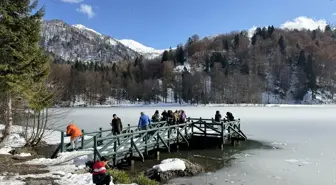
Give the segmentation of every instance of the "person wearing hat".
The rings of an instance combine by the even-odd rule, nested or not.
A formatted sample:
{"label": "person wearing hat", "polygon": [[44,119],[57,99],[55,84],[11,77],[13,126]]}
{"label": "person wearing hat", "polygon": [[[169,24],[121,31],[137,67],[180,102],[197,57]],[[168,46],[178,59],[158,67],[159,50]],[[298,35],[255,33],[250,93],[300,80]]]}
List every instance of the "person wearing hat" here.
{"label": "person wearing hat", "polygon": [[110,124],[112,127],[112,131],[114,135],[117,135],[121,133],[123,128],[121,120],[116,114],[113,114],[113,118],[111,123]]}
{"label": "person wearing hat", "polygon": [[111,180],[111,176],[108,173],[107,169],[110,168],[108,164],[108,160],[109,161],[107,157],[103,156],[104,157],[101,157],[100,161],[96,161],[93,165],[92,172],[92,179],[94,184],[99,185],[110,185]]}

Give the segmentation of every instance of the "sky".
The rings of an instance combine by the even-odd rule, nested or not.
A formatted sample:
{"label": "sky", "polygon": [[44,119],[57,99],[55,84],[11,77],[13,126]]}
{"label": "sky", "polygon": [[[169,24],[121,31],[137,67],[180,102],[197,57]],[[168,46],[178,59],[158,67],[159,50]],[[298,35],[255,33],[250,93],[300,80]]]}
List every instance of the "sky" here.
{"label": "sky", "polygon": [[[171,47],[176,47],[177,44],[185,43],[188,38],[194,34],[198,34],[201,37],[241,30],[247,30],[255,26],[265,26],[272,25],[279,27],[285,23],[298,24],[310,24],[313,21],[325,21],[332,24],[336,23],[336,1],[330,0],[171,0],[167,1],[159,0],[39,0],[39,5],[46,7],[46,14],[44,19],[48,20],[55,19],[60,19],[71,25],[76,24],[82,24],[101,33],[117,39],[132,39],[145,45],[157,49],[165,49]],[[295,19],[301,16],[314,20],[303,20],[299,23]]]}

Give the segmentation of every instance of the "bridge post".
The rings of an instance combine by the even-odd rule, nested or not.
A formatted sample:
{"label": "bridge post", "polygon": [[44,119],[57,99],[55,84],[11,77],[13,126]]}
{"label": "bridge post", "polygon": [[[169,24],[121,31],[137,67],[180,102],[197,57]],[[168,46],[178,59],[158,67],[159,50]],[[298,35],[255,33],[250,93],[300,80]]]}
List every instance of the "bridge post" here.
{"label": "bridge post", "polygon": [[93,159],[95,163],[97,160],[97,136],[94,136],[93,139],[94,144],[93,142],[94,157],[93,155],[94,159]]}
{"label": "bridge post", "polygon": [[[98,138],[102,138],[102,129],[100,126],[99,131],[99,133]],[[103,143],[102,139],[101,142],[100,140],[97,144],[97,146],[101,146]]]}
{"label": "bridge post", "polygon": [[60,151],[61,153],[64,152],[64,133],[62,130],[61,135],[61,142]]}
{"label": "bridge post", "polygon": [[133,158],[133,144],[134,138],[133,140],[134,134],[133,130],[130,130],[131,134],[132,134],[130,140],[131,138],[130,144],[131,142],[131,146],[130,151],[131,149],[130,153],[130,157]]}
{"label": "bridge post", "polygon": [[81,148],[83,151],[84,147],[84,132],[85,134],[84,129],[82,129],[81,143]]}
{"label": "bridge post", "polygon": [[129,133],[131,131],[130,126],[130,124],[128,124],[127,133]]}
{"label": "bridge post", "polygon": [[113,149],[114,153],[113,158],[113,165],[116,166],[117,164],[117,138],[114,142],[114,145]]}
{"label": "bridge post", "polygon": [[224,122],[221,122],[221,150],[225,149],[224,148],[225,139],[224,134],[225,130],[225,126]]}
{"label": "bridge post", "polygon": [[148,140],[148,130],[146,129],[145,135],[144,140],[145,138],[145,154],[148,155],[148,146],[147,148]]}
{"label": "bridge post", "polygon": [[167,144],[169,147],[170,149],[170,145],[171,131],[171,127],[169,124],[168,129],[168,134],[167,132],[168,136],[168,139]]}
{"label": "bridge post", "polygon": [[193,136],[194,130],[194,121],[192,119],[191,132],[191,136]]}

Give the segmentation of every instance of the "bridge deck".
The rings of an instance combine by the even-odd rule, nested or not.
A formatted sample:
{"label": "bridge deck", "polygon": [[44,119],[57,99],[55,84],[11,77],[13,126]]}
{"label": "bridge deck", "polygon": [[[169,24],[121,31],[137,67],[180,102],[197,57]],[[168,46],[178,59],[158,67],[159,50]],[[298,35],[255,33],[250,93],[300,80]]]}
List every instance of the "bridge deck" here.
{"label": "bridge deck", "polygon": [[[223,143],[227,140],[234,139],[243,140],[247,139],[244,133],[240,130],[240,120],[229,122],[216,122],[212,119],[192,118],[188,118],[188,122],[176,125],[170,125],[166,122],[157,122],[152,124],[148,130],[140,130],[136,127],[129,126],[119,135],[113,135],[110,130],[102,130],[100,127],[99,131],[89,133],[83,132],[84,133],[81,140],[81,150],[93,150],[94,160],[103,156],[113,157],[114,165],[121,160],[136,155],[140,157],[144,162],[144,156],[148,154],[149,151],[156,150],[160,148],[166,148],[170,153],[170,145],[182,143],[189,145],[189,139],[194,136],[211,137],[218,138]],[[62,152],[69,148],[69,144],[64,145],[64,134],[62,131],[61,143],[58,149]],[[56,151],[53,157],[57,155],[58,151]]]}

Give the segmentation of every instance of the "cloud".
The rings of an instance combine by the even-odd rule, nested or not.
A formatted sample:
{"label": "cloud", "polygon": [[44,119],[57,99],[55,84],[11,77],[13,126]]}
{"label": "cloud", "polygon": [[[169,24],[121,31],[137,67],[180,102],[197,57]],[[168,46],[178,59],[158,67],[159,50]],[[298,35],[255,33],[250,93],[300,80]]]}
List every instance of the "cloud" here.
{"label": "cloud", "polygon": [[92,6],[84,4],[82,4],[81,3],[80,8],[75,9],[79,12],[87,15],[89,19],[94,17],[95,15],[95,13],[93,11]]}
{"label": "cloud", "polygon": [[303,16],[295,18],[293,21],[287,21],[280,26],[280,28],[284,29],[288,29],[290,30],[294,29],[303,30],[303,29],[310,30],[314,30],[318,28],[319,28],[322,30],[324,30],[327,24],[326,20],[322,19],[318,20],[314,20],[310,18]]}
{"label": "cloud", "polygon": [[[327,24],[327,21],[323,19],[318,20],[314,20],[310,18],[304,16],[300,16],[291,21],[287,21],[279,26],[282,29],[287,29],[291,30],[295,29],[302,30],[304,29],[309,30],[314,30],[318,28],[319,28],[322,30],[324,30]],[[253,26],[253,27],[247,30],[248,34],[248,37],[251,38],[255,32],[257,28],[257,26]],[[265,27],[263,26],[258,26],[261,27]],[[336,16],[336,13],[335,14]]]}
{"label": "cloud", "polygon": [[60,0],[61,2],[70,3],[79,3],[85,1],[83,0]]}

